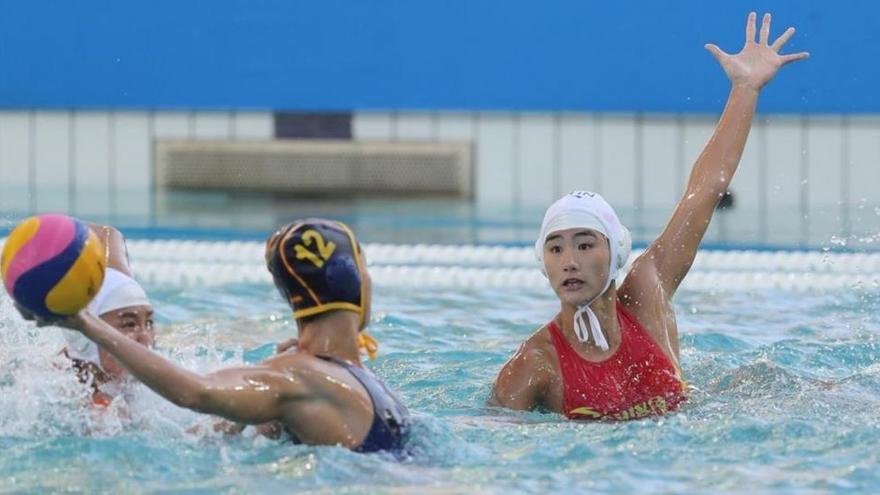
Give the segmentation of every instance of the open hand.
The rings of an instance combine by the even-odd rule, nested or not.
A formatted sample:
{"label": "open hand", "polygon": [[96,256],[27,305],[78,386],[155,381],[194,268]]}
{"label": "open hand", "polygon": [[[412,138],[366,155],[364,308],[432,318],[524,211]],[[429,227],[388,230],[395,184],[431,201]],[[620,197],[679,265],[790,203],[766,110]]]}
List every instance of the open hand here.
{"label": "open hand", "polygon": [[706,49],[715,56],[734,86],[744,86],[758,91],[773,78],[780,67],[792,62],[808,58],[810,53],[804,52],[780,56],[779,51],[794,34],[796,29],[789,27],[773,44],[769,44],[771,17],[769,13],[764,15],[760,31],[758,43],[755,41],[756,33],[756,12],[751,12],[748,17],[746,29],[746,40],[745,45],[739,53],[732,55],[725,52],[716,45],[712,44],[705,45]]}

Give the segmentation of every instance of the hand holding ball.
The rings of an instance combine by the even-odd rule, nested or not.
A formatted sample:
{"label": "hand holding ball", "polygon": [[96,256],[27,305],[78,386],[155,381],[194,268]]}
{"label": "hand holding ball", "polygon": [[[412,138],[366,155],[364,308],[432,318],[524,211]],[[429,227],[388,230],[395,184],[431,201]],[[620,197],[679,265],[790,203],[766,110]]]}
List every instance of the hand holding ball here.
{"label": "hand holding ball", "polygon": [[0,270],[5,288],[19,306],[40,318],[53,319],[74,315],[87,306],[100,289],[103,282],[105,267],[105,254],[103,245],[98,236],[81,221],[65,215],[41,215],[26,219],[12,231],[6,241],[0,260]]}

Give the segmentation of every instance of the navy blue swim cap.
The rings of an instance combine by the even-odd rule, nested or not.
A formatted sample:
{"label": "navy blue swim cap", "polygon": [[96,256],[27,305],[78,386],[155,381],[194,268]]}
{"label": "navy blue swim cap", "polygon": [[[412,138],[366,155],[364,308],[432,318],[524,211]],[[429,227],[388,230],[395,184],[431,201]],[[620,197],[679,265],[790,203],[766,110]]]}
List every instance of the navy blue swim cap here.
{"label": "navy blue swim cap", "polygon": [[286,225],[273,234],[267,242],[266,253],[267,266],[280,293],[291,306],[295,319],[303,318],[334,310],[350,310],[364,316],[364,297],[361,280],[361,256],[360,247],[352,231],[342,222],[319,219],[305,219]]}

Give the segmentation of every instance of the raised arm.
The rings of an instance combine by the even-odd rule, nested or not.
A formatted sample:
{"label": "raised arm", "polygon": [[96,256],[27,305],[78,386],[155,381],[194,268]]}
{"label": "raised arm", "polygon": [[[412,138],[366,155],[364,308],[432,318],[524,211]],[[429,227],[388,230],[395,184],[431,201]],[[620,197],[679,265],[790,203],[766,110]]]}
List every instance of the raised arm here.
{"label": "raised arm", "polygon": [[89,223],[88,225],[90,230],[95,233],[104,245],[107,266],[123,273],[133,278],[128,255],[127,248],[124,237],[119,230],[111,226]]}
{"label": "raised arm", "polygon": [[220,416],[240,423],[257,424],[279,419],[284,402],[304,397],[306,393],[302,380],[293,380],[289,375],[261,366],[225,369],[206,375],[200,375],[183,368],[123,335],[102,320],[85,311],[76,316],[58,323],[78,331],[109,352],[143,383],[162,396],[177,405],[205,413]]}
{"label": "raised arm", "polygon": [[756,43],[756,13],[748,15],[745,47],[736,55],[727,54],[716,45],[707,44],[706,49],[712,53],[721,65],[732,84],[727,103],[713,134],[693,166],[684,194],[661,235],[655,240],[632,270],[655,273],[665,293],[670,299],[689,270],[718,202],[727,190],[741,158],[752,123],[759,93],[783,65],[809,57],[807,52],[780,56],[779,51],[795,32],[794,28],[788,28],[773,44],[769,44],[771,14],[764,14],[759,36]]}

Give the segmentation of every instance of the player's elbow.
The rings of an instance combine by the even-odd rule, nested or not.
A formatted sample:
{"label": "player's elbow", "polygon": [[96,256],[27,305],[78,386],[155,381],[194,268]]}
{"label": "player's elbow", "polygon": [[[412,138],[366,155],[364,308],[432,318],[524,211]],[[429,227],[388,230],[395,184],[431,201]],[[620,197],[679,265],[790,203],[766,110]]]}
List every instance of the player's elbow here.
{"label": "player's elbow", "polygon": [[535,409],[536,405],[533,400],[531,391],[525,390],[496,390],[488,401],[488,405],[492,406],[501,407],[513,410],[519,410],[523,411]]}
{"label": "player's elbow", "polygon": [[493,407],[501,407],[511,409],[519,409],[516,394],[500,383],[496,385],[487,401],[487,405]]}
{"label": "player's elbow", "polygon": [[516,410],[530,410],[536,407],[536,397],[540,395],[546,383],[544,379],[543,357],[540,352],[533,349],[518,354],[510,363],[502,369],[497,378],[491,396],[487,401],[490,406],[498,406]]}
{"label": "player's elbow", "polygon": [[701,202],[706,201],[711,201],[717,203],[727,193],[729,183],[719,178],[702,180],[696,184],[692,184],[688,187],[683,200],[688,202],[695,201]]}
{"label": "player's elbow", "polygon": [[189,386],[182,387],[179,393],[170,398],[173,403],[178,406],[199,412],[211,412],[211,405],[213,398],[210,387],[203,383],[194,383]]}
{"label": "player's elbow", "polygon": [[518,397],[516,379],[510,366],[506,366],[501,371],[498,376],[491,392],[490,396],[487,400],[487,405],[495,407],[516,408],[514,407]]}

